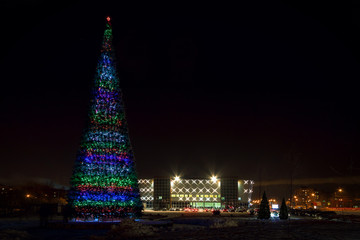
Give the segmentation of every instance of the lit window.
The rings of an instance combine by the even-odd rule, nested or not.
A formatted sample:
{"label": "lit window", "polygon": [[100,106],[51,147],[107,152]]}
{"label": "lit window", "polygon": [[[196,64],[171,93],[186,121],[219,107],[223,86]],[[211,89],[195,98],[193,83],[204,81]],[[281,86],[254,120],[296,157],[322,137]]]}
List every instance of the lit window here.
{"label": "lit window", "polygon": [[162,200],[162,196],[159,196],[159,200]]}
{"label": "lit window", "polygon": [[199,197],[199,195],[196,195],[196,197]]}
{"label": "lit window", "polygon": [[188,197],[187,193],[185,196],[186,197]]}
{"label": "lit window", "polygon": [[180,194],[180,197],[184,197],[184,195],[182,194]]}
{"label": "lit window", "polygon": [[204,196],[207,198],[210,196],[206,195]]}
{"label": "lit window", "polygon": [[217,195],[214,195],[215,198],[217,198]]}
{"label": "lit window", "polygon": [[213,195],[210,195],[210,197],[213,197]]}
{"label": "lit window", "polygon": [[203,195],[200,195],[200,197],[203,197]]}
{"label": "lit window", "polygon": [[189,197],[192,197],[192,195],[189,195]]}
{"label": "lit window", "polygon": [[176,195],[174,194],[172,194],[171,197],[176,197]]}
{"label": "lit window", "polygon": [[176,197],[179,197],[179,194],[177,194]]}

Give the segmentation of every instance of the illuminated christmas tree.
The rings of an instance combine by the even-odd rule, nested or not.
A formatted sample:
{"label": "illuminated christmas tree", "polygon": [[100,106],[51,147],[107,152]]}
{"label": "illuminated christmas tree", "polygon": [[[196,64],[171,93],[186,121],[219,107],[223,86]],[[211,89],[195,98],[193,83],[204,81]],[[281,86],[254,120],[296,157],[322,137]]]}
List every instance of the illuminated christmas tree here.
{"label": "illuminated christmas tree", "polygon": [[88,220],[95,219],[104,220],[108,218],[113,218],[138,216],[141,212],[142,206],[140,199],[138,184],[133,154],[130,143],[122,98],[119,86],[119,79],[117,74],[112,43],[112,29],[109,16],[107,17],[106,28],[102,45],[101,54],[98,62],[89,114],[89,121],[84,132],[77,158],[75,164],[73,174],[71,181],[71,189],[68,196],[70,205],[75,209],[77,218]]}

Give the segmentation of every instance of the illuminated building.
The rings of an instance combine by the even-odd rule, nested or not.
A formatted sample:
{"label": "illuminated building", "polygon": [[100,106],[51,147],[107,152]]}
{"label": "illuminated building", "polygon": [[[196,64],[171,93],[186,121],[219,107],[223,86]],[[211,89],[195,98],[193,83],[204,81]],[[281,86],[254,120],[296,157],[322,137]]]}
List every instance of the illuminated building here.
{"label": "illuminated building", "polygon": [[342,188],[338,188],[334,193],[333,197],[331,197],[330,202],[330,206],[334,208],[350,208],[354,206],[353,202],[355,202],[354,200],[346,190]]}
{"label": "illuminated building", "polygon": [[251,197],[253,190],[254,180],[240,180],[236,178],[221,178],[219,179],[214,176],[208,179],[183,179],[179,177],[167,178],[139,179],[140,196],[145,208],[162,209],[191,207],[204,208],[216,208],[232,206],[236,207],[243,206],[248,206],[251,201]]}
{"label": "illuminated building", "polygon": [[316,208],[322,205],[319,199],[319,192],[311,188],[306,187],[302,187],[295,190],[294,193],[292,200],[292,206],[295,208],[303,208],[301,209]]}

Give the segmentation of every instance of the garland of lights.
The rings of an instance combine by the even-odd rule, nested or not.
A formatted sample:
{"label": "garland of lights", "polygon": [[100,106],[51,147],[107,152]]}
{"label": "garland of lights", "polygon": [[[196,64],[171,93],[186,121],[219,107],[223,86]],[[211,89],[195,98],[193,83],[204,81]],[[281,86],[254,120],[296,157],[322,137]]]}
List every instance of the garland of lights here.
{"label": "garland of lights", "polygon": [[100,56],[95,77],[95,84],[92,103],[89,113],[89,124],[83,136],[71,181],[71,189],[69,193],[69,202],[75,209],[76,217],[89,220],[98,218],[115,217],[136,216],[141,212],[142,206],[140,199],[137,177],[126,122],[124,109],[119,86],[119,79],[116,71],[112,46],[112,30],[109,17],[108,17]]}

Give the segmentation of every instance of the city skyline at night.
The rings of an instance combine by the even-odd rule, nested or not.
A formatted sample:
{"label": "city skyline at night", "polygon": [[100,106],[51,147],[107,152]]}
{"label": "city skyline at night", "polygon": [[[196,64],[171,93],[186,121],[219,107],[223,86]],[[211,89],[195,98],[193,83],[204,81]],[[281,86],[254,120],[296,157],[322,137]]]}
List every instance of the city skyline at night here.
{"label": "city skyline at night", "polygon": [[280,186],[282,194],[289,193],[290,178],[298,185],[357,185],[359,177],[359,118],[356,85],[359,63],[359,50],[355,40],[359,38],[358,21],[345,18],[342,9],[330,4],[326,6],[340,14],[330,16],[323,12],[306,11],[306,5],[286,4],[280,2],[257,5],[245,2],[240,10],[216,15],[195,9],[187,16],[177,13],[152,18],[144,12],[132,13],[126,12],[127,6],[114,4],[112,9],[94,4],[64,3],[58,9],[45,5],[46,12],[37,5],[30,6],[23,4],[5,6],[9,11],[2,23],[8,34],[1,59],[5,91],[1,95],[3,165],[0,170],[0,182],[14,185],[33,180],[41,182],[51,181],[58,185],[68,187],[77,150],[85,124],[96,60],[101,43],[102,21],[109,14],[117,30],[113,36],[130,134],[140,178],[177,175],[204,178],[212,174],[219,176],[240,176],[245,179],[252,179],[270,189]]}

